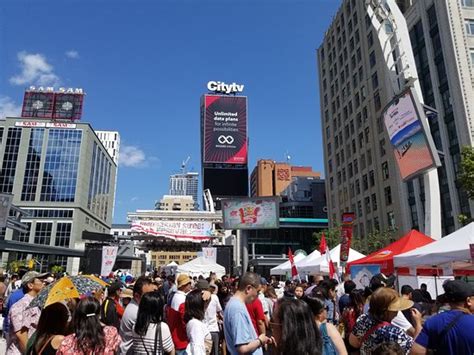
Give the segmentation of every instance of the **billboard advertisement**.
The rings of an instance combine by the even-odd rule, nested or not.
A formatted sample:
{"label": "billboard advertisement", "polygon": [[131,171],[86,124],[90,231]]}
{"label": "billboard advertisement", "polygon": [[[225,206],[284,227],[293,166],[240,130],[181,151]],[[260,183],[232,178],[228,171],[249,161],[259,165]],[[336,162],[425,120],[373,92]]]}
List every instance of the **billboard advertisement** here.
{"label": "billboard advertisement", "polygon": [[239,229],[275,229],[279,228],[279,197],[260,197],[258,198],[228,199],[222,199],[222,207],[224,224],[224,228],[228,230]]}
{"label": "billboard advertisement", "polygon": [[209,168],[205,167],[203,170],[203,185],[204,189],[208,189],[211,191],[212,195],[217,197],[226,196],[230,197],[232,196],[241,197],[248,196],[248,186],[249,182],[248,175],[248,169],[243,169]]}
{"label": "billboard advertisement", "polygon": [[203,163],[247,164],[247,97],[241,96],[204,95],[201,109],[203,117],[203,138],[202,145]]}
{"label": "billboard advertisement", "polygon": [[430,169],[440,166],[440,160],[427,125],[424,110],[418,99],[414,90],[410,88],[402,93],[389,103],[382,113],[384,121],[395,155],[395,159],[398,165],[402,179],[406,181]]}
{"label": "billboard advertisement", "polygon": [[28,118],[41,118],[67,120],[79,120],[82,114],[84,94],[82,89],[70,89],[60,88],[58,92],[51,87],[44,88],[42,87],[31,87],[25,91],[22,109],[21,117]]}
{"label": "billboard advertisement", "polygon": [[168,238],[175,240],[182,241],[200,242],[209,240],[212,236],[213,227],[212,222],[200,221],[181,221],[165,220],[161,221],[153,220],[137,220],[132,222],[131,229],[136,232],[143,233],[150,235]]}

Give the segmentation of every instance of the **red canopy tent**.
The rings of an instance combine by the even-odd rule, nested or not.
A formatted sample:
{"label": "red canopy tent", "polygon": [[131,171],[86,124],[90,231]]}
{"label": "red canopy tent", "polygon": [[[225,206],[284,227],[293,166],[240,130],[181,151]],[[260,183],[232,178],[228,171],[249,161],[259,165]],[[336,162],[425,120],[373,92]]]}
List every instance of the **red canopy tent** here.
{"label": "red canopy tent", "polygon": [[[415,230],[411,230],[410,232],[398,240],[387,246],[377,251],[372,253],[365,257],[354,261],[347,264],[347,268],[353,265],[370,264],[375,264],[380,265],[381,272],[388,275],[394,272],[394,266],[393,259],[395,255],[401,254],[412,250],[430,243],[435,240]],[[408,268],[397,268],[398,274],[408,274]]]}

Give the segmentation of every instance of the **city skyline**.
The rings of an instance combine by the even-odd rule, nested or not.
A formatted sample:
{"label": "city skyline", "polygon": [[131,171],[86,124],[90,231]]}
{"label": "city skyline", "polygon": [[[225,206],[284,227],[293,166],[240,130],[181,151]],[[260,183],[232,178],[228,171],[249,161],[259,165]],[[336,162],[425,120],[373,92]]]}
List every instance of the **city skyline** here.
{"label": "city skyline", "polygon": [[[287,1],[273,2],[263,1],[256,4],[248,2],[225,4],[207,0],[194,10],[187,0],[177,4],[165,1],[158,4],[143,2],[141,7],[131,9],[127,1],[109,6],[105,3],[94,3],[94,12],[89,11],[93,2],[87,2],[70,14],[60,2],[48,2],[48,6],[11,1],[2,5],[3,40],[1,46],[2,76],[0,80],[0,113],[14,115],[21,104],[24,89],[30,85],[81,87],[86,91],[83,120],[98,130],[114,130],[120,133],[121,141],[114,223],[126,222],[126,211],[152,208],[156,199],[167,193],[169,175],[178,172],[182,159],[190,154],[189,170],[200,171],[199,102],[201,95],[207,92],[206,83],[212,80],[246,85],[243,94],[249,97],[249,164],[251,169],[261,157],[284,161],[288,151],[294,165],[309,165],[318,171],[324,171],[319,115],[316,50],[341,1],[300,1],[290,6]],[[221,29],[212,29],[214,20],[225,17],[230,25]],[[107,24],[103,23],[103,15],[109,16]]]}

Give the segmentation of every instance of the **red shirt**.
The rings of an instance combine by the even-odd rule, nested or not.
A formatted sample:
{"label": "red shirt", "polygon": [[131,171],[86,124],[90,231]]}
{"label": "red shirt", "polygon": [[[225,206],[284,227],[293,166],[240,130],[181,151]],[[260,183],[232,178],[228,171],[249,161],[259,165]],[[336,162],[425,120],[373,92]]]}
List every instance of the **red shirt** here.
{"label": "red shirt", "polygon": [[246,305],[248,311],[254,327],[256,331],[257,334],[260,334],[257,324],[257,320],[265,321],[265,315],[263,309],[263,307],[261,301],[257,298],[251,303]]}

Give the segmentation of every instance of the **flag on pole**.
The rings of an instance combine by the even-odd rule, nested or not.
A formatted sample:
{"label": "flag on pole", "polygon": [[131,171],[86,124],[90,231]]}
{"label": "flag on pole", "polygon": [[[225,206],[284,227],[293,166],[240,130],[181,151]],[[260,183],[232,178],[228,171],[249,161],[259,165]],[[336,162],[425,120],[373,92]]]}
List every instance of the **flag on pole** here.
{"label": "flag on pole", "polygon": [[323,255],[327,252],[326,251],[328,248],[326,241],[324,232],[323,231],[321,238],[319,249],[321,255]]}
{"label": "flag on pole", "polygon": [[329,270],[329,275],[331,279],[335,279],[339,281],[339,278],[334,265],[332,261],[328,245],[327,245],[324,233],[323,231],[320,243],[320,252],[321,254],[326,256],[326,260],[328,264]]}
{"label": "flag on pole", "polygon": [[298,272],[294,261],[294,259],[293,254],[291,250],[291,248],[289,248],[288,255],[291,266],[291,274],[292,278],[298,277],[299,280]]}

